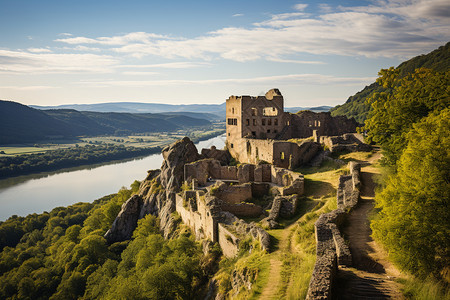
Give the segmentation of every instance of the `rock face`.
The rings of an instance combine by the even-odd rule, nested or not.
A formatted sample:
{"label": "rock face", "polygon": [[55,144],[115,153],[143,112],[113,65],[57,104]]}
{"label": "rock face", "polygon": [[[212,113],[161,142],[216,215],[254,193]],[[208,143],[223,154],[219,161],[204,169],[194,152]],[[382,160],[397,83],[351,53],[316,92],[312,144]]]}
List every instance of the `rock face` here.
{"label": "rock face", "polygon": [[138,195],[134,195],[123,204],[121,210],[112,225],[105,235],[105,239],[110,243],[126,240],[131,238],[133,232],[137,225],[138,218],[142,203],[142,198]]}
{"label": "rock face", "polygon": [[164,160],[163,164],[161,168],[161,173],[160,178],[162,186],[168,191],[173,192],[178,192],[180,188],[183,183],[184,167],[185,163],[190,163],[200,159],[200,157],[194,144],[188,137],[186,137],[163,149],[162,153]]}
{"label": "rock face", "polygon": [[111,227],[105,235],[105,239],[110,243],[127,240],[131,238],[133,232],[137,225],[137,221],[149,214],[159,216],[161,220],[160,225],[162,235],[166,238],[170,238],[174,231],[177,224],[172,215],[175,210],[175,192],[179,191],[183,181],[184,169],[184,165],[199,159],[200,157],[194,144],[189,138],[186,137],[163,149],[162,154],[164,159],[161,170],[150,170],[146,179],[142,182],[137,195],[134,195],[123,204],[122,208]]}

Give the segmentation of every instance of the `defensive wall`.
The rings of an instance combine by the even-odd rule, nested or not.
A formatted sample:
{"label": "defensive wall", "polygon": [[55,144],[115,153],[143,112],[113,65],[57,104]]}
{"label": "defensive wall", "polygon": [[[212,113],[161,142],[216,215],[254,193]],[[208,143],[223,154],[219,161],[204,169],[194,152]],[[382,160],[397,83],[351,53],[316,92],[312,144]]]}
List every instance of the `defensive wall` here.
{"label": "defensive wall", "polygon": [[340,232],[339,227],[345,219],[347,215],[358,202],[360,195],[360,189],[361,185],[360,178],[360,164],[351,161],[349,164],[350,175],[340,177],[337,193],[337,209],[325,214],[321,215],[315,224],[316,246],[316,262],[313,271],[308,290],[307,299],[332,299],[332,287],[337,273],[338,265],[351,266],[352,262],[351,253]]}

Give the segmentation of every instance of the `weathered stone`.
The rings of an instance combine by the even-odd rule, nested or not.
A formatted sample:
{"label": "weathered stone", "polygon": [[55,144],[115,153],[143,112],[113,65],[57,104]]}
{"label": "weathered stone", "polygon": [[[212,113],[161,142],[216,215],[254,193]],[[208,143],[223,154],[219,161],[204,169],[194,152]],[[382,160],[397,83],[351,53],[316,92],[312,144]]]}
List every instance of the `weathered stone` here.
{"label": "weathered stone", "polygon": [[164,160],[161,169],[161,184],[167,191],[172,192],[178,192],[184,180],[184,165],[195,161],[199,159],[200,157],[194,144],[187,136],[181,140],[178,141],[163,149],[162,153]]}
{"label": "weathered stone", "polygon": [[121,210],[116,218],[113,223],[111,227],[104,236],[108,243],[112,243],[126,240],[131,238],[133,232],[137,225],[140,209],[142,205],[142,198],[138,195],[134,195],[123,204]]}

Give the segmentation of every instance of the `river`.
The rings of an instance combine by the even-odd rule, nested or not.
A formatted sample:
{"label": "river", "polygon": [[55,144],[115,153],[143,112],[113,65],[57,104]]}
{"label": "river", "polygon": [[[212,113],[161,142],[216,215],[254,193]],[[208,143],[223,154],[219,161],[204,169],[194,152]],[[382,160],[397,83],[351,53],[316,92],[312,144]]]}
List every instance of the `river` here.
{"label": "river", "polygon": [[[153,154],[146,157],[122,162],[112,163],[68,169],[63,171],[44,174],[35,174],[0,180],[0,221],[4,221],[12,215],[25,216],[31,213],[41,213],[45,211],[49,211],[58,206],[67,206],[79,202],[91,202],[105,195],[115,193],[123,186],[129,187],[134,180],[143,180],[146,176],[148,170],[160,168],[163,160],[161,154]],[[213,145],[222,150],[225,144],[225,134],[195,144],[197,149],[208,148]]]}

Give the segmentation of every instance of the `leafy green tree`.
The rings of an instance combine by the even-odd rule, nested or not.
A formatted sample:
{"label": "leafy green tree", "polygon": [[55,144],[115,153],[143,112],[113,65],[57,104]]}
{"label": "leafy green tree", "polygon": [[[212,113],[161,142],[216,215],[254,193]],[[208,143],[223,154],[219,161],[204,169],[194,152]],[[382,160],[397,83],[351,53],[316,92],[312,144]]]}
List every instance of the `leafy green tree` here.
{"label": "leafy green tree", "polygon": [[377,82],[388,91],[376,94],[371,100],[372,110],[370,114],[370,118],[365,122],[369,140],[380,144],[383,150],[384,158],[384,162],[389,166],[395,167],[397,161],[400,157],[408,142],[407,137],[408,132],[414,124],[432,112],[441,110],[450,106],[449,85],[450,87],[450,72],[437,72],[427,69],[416,69],[414,73],[402,78],[399,75],[399,69],[390,68],[390,69],[381,70]]}
{"label": "leafy green tree", "polygon": [[402,267],[421,277],[425,277],[429,274],[434,274],[437,278],[450,264],[450,150],[450,109],[446,108],[440,113],[436,112],[413,126],[413,128],[405,137],[408,142],[407,146],[398,163],[398,172],[387,180],[387,184],[383,191],[376,195],[377,207],[381,210],[377,219],[372,222],[375,238],[383,242],[388,249],[393,259]]}

